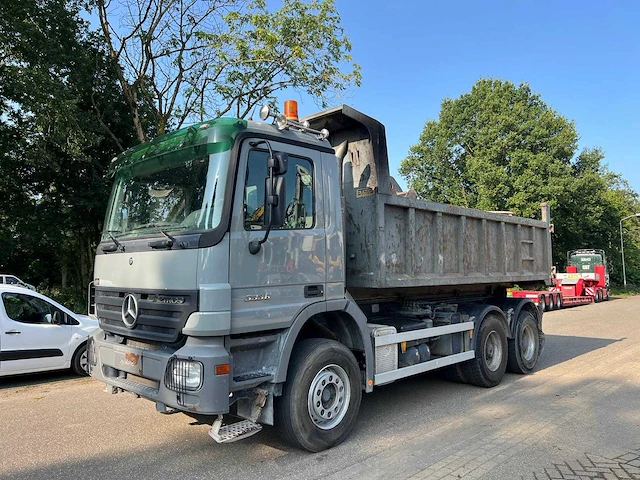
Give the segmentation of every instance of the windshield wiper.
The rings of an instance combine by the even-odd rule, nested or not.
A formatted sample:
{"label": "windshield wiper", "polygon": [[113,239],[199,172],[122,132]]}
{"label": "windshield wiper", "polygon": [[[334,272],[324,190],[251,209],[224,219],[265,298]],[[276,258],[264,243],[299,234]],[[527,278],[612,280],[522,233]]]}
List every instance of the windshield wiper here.
{"label": "windshield wiper", "polygon": [[183,242],[179,242],[172,236],[162,229],[159,229],[159,232],[163,234],[167,238],[162,240],[151,241],[148,243],[150,247],[155,249],[158,248],[164,248],[171,249],[174,244],[178,244],[181,248],[185,248],[186,244]]}
{"label": "windshield wiper", "polygon": [[114,252],[120,249],[123,251],[125,250],[124,246],[117,240],[115,236],[112,235],[112,233],[121,233],[121,231],[117,230],[109,230],[105,232],[114,243],[114,245],[105,245],[102,247],[102,251],[106,253],[109,252]]}

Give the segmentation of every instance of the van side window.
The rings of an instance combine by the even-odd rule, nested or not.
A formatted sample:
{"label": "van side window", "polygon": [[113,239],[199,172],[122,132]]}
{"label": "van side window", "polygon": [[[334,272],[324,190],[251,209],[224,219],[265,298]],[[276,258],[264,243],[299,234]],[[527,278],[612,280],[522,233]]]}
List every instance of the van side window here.
{"label": "van side window", "polygon": [[[290,155],[287,173],[285,174],[286,188],[286,204],[285,225],[280,229],[309,229],[314,227],[315,219],[313,164],[306,158]],[[265,228],[264,221],[264,207],[265,181],[267,177],[267,163],[268,151],[254,149],[249,152],[247,170],[245,179],[244,200],[244,224],[246,230],[259,230]]]}
{"label": "van side window", "polygon": [[29,295],[7,292],[2,294],[2,299],[7,316],[12,320],[22,323],[37,324],[48,324],[52,323],[52,318],[55,313],[61,321],[64,319],[64,312],[45,301]]}

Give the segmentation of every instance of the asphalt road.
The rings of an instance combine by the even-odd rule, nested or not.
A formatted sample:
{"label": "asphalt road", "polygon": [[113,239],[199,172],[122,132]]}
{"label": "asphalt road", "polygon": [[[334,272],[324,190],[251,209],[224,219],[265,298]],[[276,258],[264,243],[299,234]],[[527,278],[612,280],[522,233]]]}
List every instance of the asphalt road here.
{"label": "asphalt road", "polygon": [[545,313],[543,327],[548,339],[537,370],[529,376],[507,374],[499,387],[488,389],[450,383],[435,374],[424,375],[376,389],[374,393],[364,396],[357,425],[345,443],[327,452],[312,454],[289,448],[270,427],[252,437],[234,444],[218,445],[207,435],[208,425],[198,425],[182,414],[166,415],[157,414],[152,403],[128,394],[109,395],[103,392],[103,385],[88,378],[79,379],[67,373],[0,379],[0,477],[17,479],[122,478],[160,479],[191,478],[418,478],[549,478],[551,473],[581,466],[586,454],[603,458],[605,468],[617,468],[619,476],[597,478],[623,478],[619,458],[627,458],[627,478],[634,478],[632,456],[640,447],[640,297],[631,297],[598,304]]}

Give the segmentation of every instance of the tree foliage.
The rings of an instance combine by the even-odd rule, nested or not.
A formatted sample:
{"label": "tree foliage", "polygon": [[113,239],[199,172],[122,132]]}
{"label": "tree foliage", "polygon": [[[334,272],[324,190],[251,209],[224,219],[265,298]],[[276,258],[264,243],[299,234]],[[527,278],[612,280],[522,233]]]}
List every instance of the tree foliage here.
{"label": "tree foliage", "polygon": [[[401,163],[400,172],[420,195],[431,200],[487,210],[508,210],[526,217],[539,217],[539,204],[544,201],[550,204],[555,225],[554,244],[554,262],[563,268],[567,250],[578,248],[604,248],[608,253],[618,280],[621,273],[620,265],[618,220],[639,208],[638,197],[620,176],[609,171],[603,162],[604,154],[600,149],[587,149],[577,154],[578,135],[574,124],[548,106],[527,84],[515,85],[508,81],[481,79],[466,93],[455,99],[444,99],[438,119],[427,121],[417,144],[411,147],[408,156]],[[627,262],[638,264],[638,240],[628,247]]]}
{"label": "tree foliage", "polygon": [[179,127],[186,122],[231,113],[238,117],[246,117],[259,102],[273,99],[275,92],[284,88],[293,88],[309,93],[325,105],[334,93],[343,92],[351,83],[360,84],[360,69],[350,56],[351,44],[343,30],[333,0],[284,0],[281,9],[268,9],[265,0],[94,0],[109,54],[113,61],[124,96],[130,109],[138,139],[143,142],[148,136],[140,120],[139,110],[143,104],[152,110],[157,131],[162,134],[169,127]]}
{"label": "tree foliage", "polygon": [[67,298],[77,299],[69,305],[81,309],[81,298],[92,275],[93,256],[106,206],[110,182],[104,175],[110,161],[121,149],[134,144],[132,124],[111,64],[97,37],[91,34],[80,17],[78,5],[62,0],[5,0],[0,7],[0,36],[8,41],[2,44],[0,71],[0,190],[4,196],[0,213],[0,270],[24,276],[26,281],[46,286],[61,285],[69,290]]}

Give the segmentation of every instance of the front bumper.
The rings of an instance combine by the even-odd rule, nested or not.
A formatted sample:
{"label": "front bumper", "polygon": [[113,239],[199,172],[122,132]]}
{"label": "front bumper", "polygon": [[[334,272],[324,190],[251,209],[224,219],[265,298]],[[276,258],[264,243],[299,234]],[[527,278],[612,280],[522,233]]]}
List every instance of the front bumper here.
{"label": "front bumper", "polygon": [[[167,407],[189,412],[210,415],[224,414],[229,412],[229,374],[216,375],[214,366],[229,363],[229,355],[224,346],[224,337],[214,337],[201,339],[189,337],[185,345],[177,349],[162,348],[153,350],[117,342],[123,337],[116,337],[98,329],[91,334],[88,344],[89,371],[92,377],[111,386],[127,391],[156,402],[156,408],[160,411],[165,411]],[[175,358],[197,361],[202,364],[202,384],[198,390],[177,392],[168,388],[165,379],[169,363]]]}

